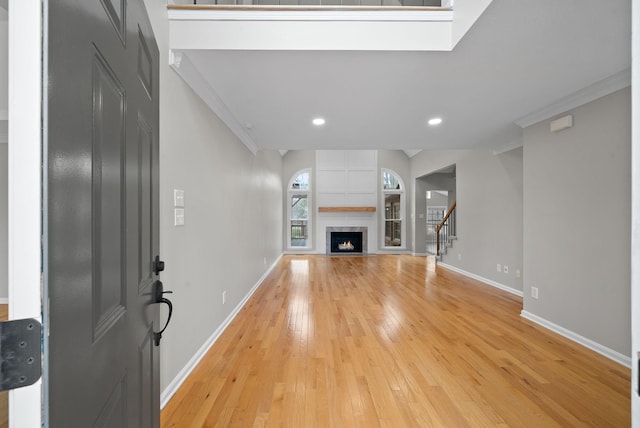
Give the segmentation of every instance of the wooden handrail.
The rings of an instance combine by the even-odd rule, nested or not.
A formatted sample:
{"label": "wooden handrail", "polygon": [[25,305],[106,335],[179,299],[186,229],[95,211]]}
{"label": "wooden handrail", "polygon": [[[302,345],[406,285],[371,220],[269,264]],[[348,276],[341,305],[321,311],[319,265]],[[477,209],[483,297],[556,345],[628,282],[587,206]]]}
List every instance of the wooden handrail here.
{"label": "wooden handrail", "polygon": [[441,230],[444,226],[455,209],[458,201],[454,201],[445,214],[445,215],[440,223],[436,228],[436,255],[440,255],[440,232]]}
{"label": "wooden handrail", "polygon": [[446,213],[441,222],[436,228],[436,233],[440,233],[439,232],[442,228],[456,207],[457,201],[454,201],[451,206]]}

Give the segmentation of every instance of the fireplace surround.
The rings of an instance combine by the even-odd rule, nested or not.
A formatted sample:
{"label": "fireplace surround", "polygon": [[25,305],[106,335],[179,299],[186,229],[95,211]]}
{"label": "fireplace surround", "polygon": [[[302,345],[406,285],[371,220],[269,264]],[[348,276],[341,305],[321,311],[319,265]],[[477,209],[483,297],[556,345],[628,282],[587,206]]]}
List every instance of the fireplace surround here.
{"label": "fireplace surround", "polygon": [[334,255],[357,254],[366,254],[368,247],[368,227],[326,227],[326,254]]}

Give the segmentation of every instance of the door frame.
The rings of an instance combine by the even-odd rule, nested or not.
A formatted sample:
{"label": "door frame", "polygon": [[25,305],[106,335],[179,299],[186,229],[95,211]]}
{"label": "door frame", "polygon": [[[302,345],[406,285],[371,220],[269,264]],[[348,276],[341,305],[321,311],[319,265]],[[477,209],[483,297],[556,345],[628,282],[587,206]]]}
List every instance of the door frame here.
{"label": "door frame", "polygon": [[[8,202],[9,233],[8,237],[9,269],[9,319],[34,318],[42,321],[42,303],[41,285],[43,256],[41,243],[42,229],[42,163],[43,56],[46,51],[43,47],[43,12],[46,8],[46,0],[9,0],[9,47],[8,51],[9,83],[8,118],[9,122],[8,149],[8,171],[9,175]],[[42,404],[47,402],[43,399],[42,378],[33,385],[9,391],[9,427],[38,428],[42,426]],[[48,328],[44,326],[43,332],[46,338]]]}
{"label": "door frame", "polygon": [[632,351],[631,358],[632,370],[631,395],[632,427],[640,428],[640,387],[639,383],[640,345],[640,111],[640,7],[636,2],[632,2],[632,113],[632,135],[631,148],[632,156],[631,165],[632,169],[631,214],[631,302],[632,332]]}

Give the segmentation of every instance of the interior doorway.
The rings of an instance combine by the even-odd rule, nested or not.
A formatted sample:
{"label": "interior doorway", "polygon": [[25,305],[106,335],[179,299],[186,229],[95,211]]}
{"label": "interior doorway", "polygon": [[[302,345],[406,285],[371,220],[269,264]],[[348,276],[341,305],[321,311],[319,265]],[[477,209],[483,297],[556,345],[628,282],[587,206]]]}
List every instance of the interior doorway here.
{"label": "interior doorway", "polygon": [[419,177],[415,180],[417,198],[415,202],[416,216],[414,231],[414,237],[417,249],[423,241],[426,254],[436,255],[437,251],[436,236],[436,229],[443,219],[449,209],[456,200],[456,165],[453,164]]}
{"label": "interior doorway", "polygon": [[442,221],[448,208],[448,190],[426,190],[426,239],[427,245],[426,250],[429,255],[436,255],[437,251],[436,230]]}

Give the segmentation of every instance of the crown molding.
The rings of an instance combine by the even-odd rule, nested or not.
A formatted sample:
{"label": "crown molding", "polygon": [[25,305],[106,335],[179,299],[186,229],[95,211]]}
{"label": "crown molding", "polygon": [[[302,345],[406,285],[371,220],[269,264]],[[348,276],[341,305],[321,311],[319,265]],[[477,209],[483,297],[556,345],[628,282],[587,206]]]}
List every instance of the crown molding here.
{"label": "crown molding", "polygon": [[198,71],[190,60],[186,53],[177,51],[170,51],[169,64],[178,74],[230,129],[238,138],[254,155],[258,152],[259,148],[245,129],[235,117],[214,90]]}
{"label": "crown molding", "polygon": [[422,149],[403,149],[403,152],[410,158],[411,158],[422,151]]}
{"label": "crown molding", "polygon": [[523,140],[521,136],[520,138],[519,138],[508,143],[502,146],[498,147],[493,150],[493,155],[499,155],[518,148],[523,146]]}
{"label": "crown molding", "polygon": [[548,106],[538,110],[520,119],[513,122],[522,128],[527,127],[595,100],[631,85],[631,68],[628,68],[599,81],[563,98]]}

